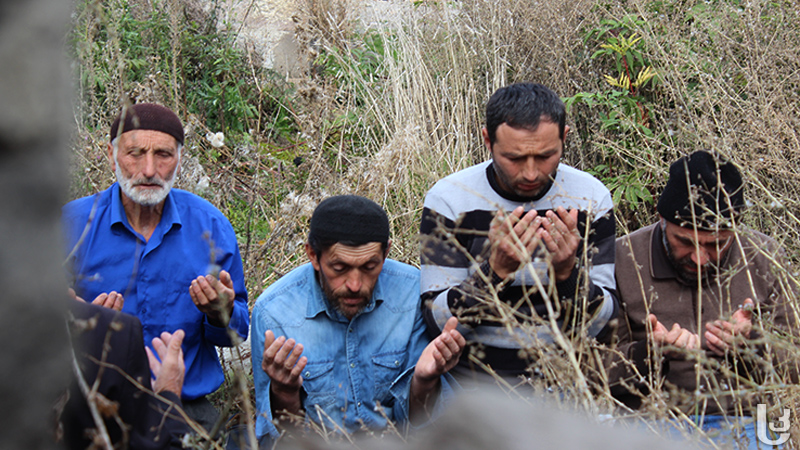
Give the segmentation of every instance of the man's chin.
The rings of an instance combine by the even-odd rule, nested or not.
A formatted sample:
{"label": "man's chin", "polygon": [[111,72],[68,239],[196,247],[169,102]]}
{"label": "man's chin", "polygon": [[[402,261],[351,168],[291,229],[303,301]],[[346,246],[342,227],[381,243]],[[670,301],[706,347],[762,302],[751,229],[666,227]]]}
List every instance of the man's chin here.
{"label": "man's chin", "polygon": [[352,317],[362,311],[366,306],[368,302],[365,298],[356,299],[352,299],[338,298],[336,304],[338,310],[344,315],[348,317]]}
{"label": "man's chin", "polygon": [[691,285],[696,285],[699,280],[702,285],[707,285],[710,280],[714,278],[716,274],[709,270],[705,271],[701,271],[699,275],[697,271],[691,270],[683,269],[678,271],[678,275],[681,280],[686,284]]}
{"label": "man's chin", "polygon": [[154,206],[159,204],[165,200],[169,192],[169,189],[149,190],[149,189],[145,192],[135,192],[134,196],[132,196],[132,200],[136,203],[145,206]]}
{"label": "man's chin", "polygon": [[537,188],[539,189],[529,190],[523,190],[517,189],[516,188],[515,193],[518,197],[529,198],[534,198],[538,197],[542,194],[543,188]]}
{"label": "man's chin", "polygon": [[526,198],[535,199],[541,197],[550,187],[551,183],[549,181],[542,183],[537,183],[529,187],[522,185],[515,185],[513,189],[514,194],[519,197]]}
{"label": "man's chin", "polygon": [[357,298],[352,299],[348,298],[347,299],[341,298],[343,299],[339,299],[339,303],[342,307],[351,308],[362,308],[366,305],[367,301],[365,298]]}
{"label": "man's chin", "polygon": [[170,191],[171,186],[162,186],[158,188],[137,186],[127,186],[121,183],[123,193],[135,203],[144,206],[155,206],[163,202],[166,198]]}

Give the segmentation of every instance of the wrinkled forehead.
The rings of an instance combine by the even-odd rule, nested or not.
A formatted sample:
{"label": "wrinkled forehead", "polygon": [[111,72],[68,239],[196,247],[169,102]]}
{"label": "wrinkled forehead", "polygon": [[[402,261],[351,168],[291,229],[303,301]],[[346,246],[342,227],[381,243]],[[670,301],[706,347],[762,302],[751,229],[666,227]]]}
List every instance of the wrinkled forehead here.
{"label": "wrinkled forehead", "polygon": [[132,147],[139,148],[148,148],[177,150],[178,146],[178,141],[171,135],[160,131],[139,129],[127,131],[119,135],[118,140],[118,144],[120,148]]}
{"label": "wrinkled forehead", "polygon": [[696,230],[690,227],[683,227],[667,222],[667,230],[670,231],[675,236],[682,240],[704,245],[717,243],[722,244],[726,244],[733,235],[733,231],[728,229],[714,230]]}
{"label": "wrinkled forehead", "polygon": [[354,266],[358,266],[366,263],[370,261],[378,260],[382,261],[384,257],[381,243],[377,242],[372,242],[357,246],[346,245],[341,243],[336,243],[322,252],[324,257],[331,262],[340,262]]}

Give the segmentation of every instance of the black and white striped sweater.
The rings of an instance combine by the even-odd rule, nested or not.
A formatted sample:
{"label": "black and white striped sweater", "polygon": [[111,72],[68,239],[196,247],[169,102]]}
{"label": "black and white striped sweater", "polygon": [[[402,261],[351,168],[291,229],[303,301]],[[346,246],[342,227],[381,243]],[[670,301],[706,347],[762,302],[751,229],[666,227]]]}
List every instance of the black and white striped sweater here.
{"label": "black and white striped sweater", "polygon": [[[551,343],[554,335],[548,312],[548,302],[557,326],[563,332],[600,338],[605,334],[618,309],[614,291],[615,220],[610,192],[600,181],[590,175],[562,163],[549,190],[537,201],[522,201],[498,189],[491,160],[455,173],[437,182],[426,195],[421,225],[421,284],[422,298],[426,305],[426,319],[431,335],[438,335],[448,319],[454,315],[460,319],[459,330],[465,335],[468,345],[455,372],[458,377],[476,369],[470,360],[470,352],[498,375],[507,377],[525,376],[533,361],[527,353],[519,350],[534,346],[536,342]],[[583,239],[578,251],[576,267],[569,279],[551,286],[549,278],[545,250],[535,251],[531,262],[521,268],[510,282],[503,283],[493,280],[488,263],[489,251],[488,233],[491,221],[498,210],[511,211],[519,206],[542,212],[560,207],[579,210],[579,230]]]}

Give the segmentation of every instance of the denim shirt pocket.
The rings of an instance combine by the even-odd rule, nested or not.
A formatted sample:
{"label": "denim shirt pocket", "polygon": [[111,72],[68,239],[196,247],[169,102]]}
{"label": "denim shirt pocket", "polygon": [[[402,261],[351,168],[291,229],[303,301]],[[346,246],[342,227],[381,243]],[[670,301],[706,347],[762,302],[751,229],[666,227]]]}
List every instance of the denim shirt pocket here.
{"label": "denim shirt pocket", "polygon": [[390,403],[389,395],[389,389],[393,383],[402,372],[405,367],[406,351],[402,351],[390,352],[378,354],[372,357],[373,365],[374,394],[374,399],[384,404]]}
{"label": "denim shirt pocket", "polygon": [[308,362],[302,373],[303,381],[302,387],[306,391],[307,397],[304,403],[307,405],[318,405],[323,409],[333,404],[335,400],[335,381],[333,375],[334,361],[325,361],[321,362]]}

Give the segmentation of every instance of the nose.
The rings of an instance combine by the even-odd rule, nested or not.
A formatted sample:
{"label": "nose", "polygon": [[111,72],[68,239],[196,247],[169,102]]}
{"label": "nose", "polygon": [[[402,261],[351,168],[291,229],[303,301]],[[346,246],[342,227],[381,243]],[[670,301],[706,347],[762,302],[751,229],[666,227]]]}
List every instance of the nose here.
{"label": "nose", "polygon": [[353,270],[348,274],[345,285],[350,292],[359,292],[362,285],[361,274],[357,270]]}
{"label": "nose", "polygon": [[698,246],[692,253],[692,261],[699,265],[699,266],[703,266],[707,264],[710,260],[710,256],[708,251],[704,248],[702,246]]}
{"label": "nose", "polygon": [[538,179],[538,173],[539,171],[536,162],[534,158],[527,158],[524,165],[522,170],[522,174],[523,178],[527,181],[534,181]]}
{"label": "nose", "polygon": [[145,156],[142,169],[142,175],[145,177],[150,178],[155,176],[157,172],[156,169],[157,164],[156,163],[156,159],[154,154],[148,152]]}

